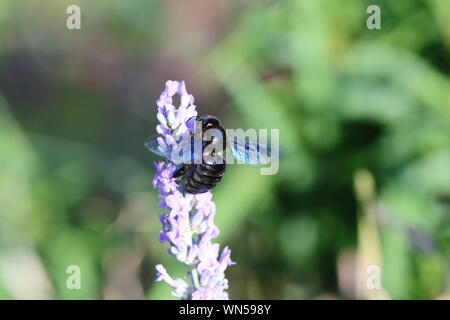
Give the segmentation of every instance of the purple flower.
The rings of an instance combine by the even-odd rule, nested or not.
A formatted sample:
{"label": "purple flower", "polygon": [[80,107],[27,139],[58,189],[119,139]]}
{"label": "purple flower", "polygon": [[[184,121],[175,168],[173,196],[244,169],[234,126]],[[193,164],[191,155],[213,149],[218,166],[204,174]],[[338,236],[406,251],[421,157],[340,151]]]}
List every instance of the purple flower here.
{"label": "purple flower", "polygon": [[187,296],[188,290],[188,285],[184,280],[179,278],[174,280],[168,274],[165,268],[160,264],[156,265],[156,267],[157,272],[156,281],[164,281],[171,286],[174,290],[172,293],[174,296],[182,298]]}
{"label": "purple flower", "polygon": [[[156,173],[153,182],[153,186],[158,189],[160,197],[160,207],[170,211],[159,216],[162,226],[159,239],[162,244],[167,242],[170,246],[168,252],[190,268],[188,275],[190,279],[189,284],[182,279],[172,279],[162,265],[156,265],[157,275],[156,281],[164,281],[173,288],[172,295],[184,299],[228,299],[227,289],[228,283],[224,273],[227,267],[234,264],[230,257],[231,250],[226,246],[222,251],[219,258],[219,244],[210,242],[219,235],[219,229],[214,223],[216,207],[213,201],[211,192],[195,195],[184,193],[172,177],[177,168],[168,158],[166,162],[155,163]],[[156,130],[159,135],[158,142],[158,148],[165,150],[175,147],[181,141],[181,137],[193,131],[193,119],[197,114],[193,96],[188,93],[184,81],[167,81],[165,89],[156,103],[158,107],[157,118],[160,123],[156,126]],[[177,109],[172,103],[174,94],[180,95],[180,105]]]}
{"label": "purple flower", "polygon": [[198,289],[191,294],[191,299],[194,300],[228,300],[228,294],[220,289],[216,288],[203,287]]}

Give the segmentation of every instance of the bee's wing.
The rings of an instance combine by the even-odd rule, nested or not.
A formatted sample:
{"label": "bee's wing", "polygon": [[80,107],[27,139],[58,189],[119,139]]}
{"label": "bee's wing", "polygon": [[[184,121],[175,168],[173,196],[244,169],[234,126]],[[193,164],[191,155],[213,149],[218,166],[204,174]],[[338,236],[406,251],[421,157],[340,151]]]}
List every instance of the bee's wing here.
{"label": "bee's wing", "polygon": [[158,134],[156,134],[149,137],[144,144],[150,151],[160,156],[170,159],[171,154],[172,152],[172,148],[170,147],[165,148],[162,146],[166,145],[163,138]]}
{"label": "bee's wing", "polygon": [[242,141],[236,137],[229,140],[228,143],[232,151],[233,155],[235,159],[242,162],[247,165],[256,166],[265,165],[270,163],[271,150],[270,147],[263,145],[264,144],[251,143],[247,141]]}
{"label": "bee's wing", "polygon": [[[145,145],[150,151],[167,159],[171,161],[177,165],[184,164],[192,163],[194,160],[202,157],[202,150],[201,145],[194,148],[194,143],[190,136],[180,137],[180,141],[178,141],[178,148],[174,149],[172,146],[167,144],[163,137],[157,134],[148,138]],[[188,139],[183,144],[181,139]],[[181,149],[184,147],[186,149]]]}

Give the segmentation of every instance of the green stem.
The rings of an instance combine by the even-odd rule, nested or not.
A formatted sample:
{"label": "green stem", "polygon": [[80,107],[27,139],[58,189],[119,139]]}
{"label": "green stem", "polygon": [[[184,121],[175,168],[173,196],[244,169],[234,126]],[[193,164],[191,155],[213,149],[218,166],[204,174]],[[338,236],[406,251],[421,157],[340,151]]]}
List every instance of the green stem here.
{"label": "green stem", "polygon": [[198,273],[195,265],[194,265],[192,266],[191,267],[191,273],[194,284],[194,286],[197,290],[200,286],[199,279],[198,277]]}

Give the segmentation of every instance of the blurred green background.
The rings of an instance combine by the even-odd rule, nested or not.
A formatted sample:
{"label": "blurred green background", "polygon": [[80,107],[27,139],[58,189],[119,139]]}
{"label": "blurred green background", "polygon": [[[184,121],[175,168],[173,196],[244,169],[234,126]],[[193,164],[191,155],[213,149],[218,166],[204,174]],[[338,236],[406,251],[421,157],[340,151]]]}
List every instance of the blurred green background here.
{"label": "blurred green background", "polygon": [[[155,131],[156,101],[167,79],[185,80],[200,113],[218,115],[226,128],[280,128],[280,141],[286,153],[276,176],[261,176],[258,169],[233,165],[213,193],[217,208],[216,223],[222,232],[217,241],[232,248],[232,259],[239,264],[228,269],[231,299],[448,299],[450,295],[450,99],[449,94],[450,4],[447,0],[409,1],[351,0],[258,1],[198,0],[182,1],[112,0],[0,1],[0,299],[171,299],[169,286],[155,282],[155,264],[163,263],[171,274],[182,276],[187,270],[166,253],[167,246],[159,243],[158,195],[151,185],[156,157],[144,148],[144,139]],[[74,3],[81,7],[81,30],[66,30],[66,7]],[[366,8],[373,3],[381,6],[381,30],[366,29]],[[81,269],[81,290],[66,289],[67,266],[78,265]],[[367,266],[379,265],[383,289],[367,290]]]}

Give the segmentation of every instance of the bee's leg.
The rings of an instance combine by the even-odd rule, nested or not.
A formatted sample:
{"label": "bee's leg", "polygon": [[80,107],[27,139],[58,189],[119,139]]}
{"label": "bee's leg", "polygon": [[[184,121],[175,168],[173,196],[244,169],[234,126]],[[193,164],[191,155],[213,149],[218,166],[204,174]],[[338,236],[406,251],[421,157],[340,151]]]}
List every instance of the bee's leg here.
{"label": "bee's leg", "polygon": [[176,170],[173,175],[172,178],[178,178],[182,176],[186,173],[189,168],[189,165],[185,164],[184,165]]}

